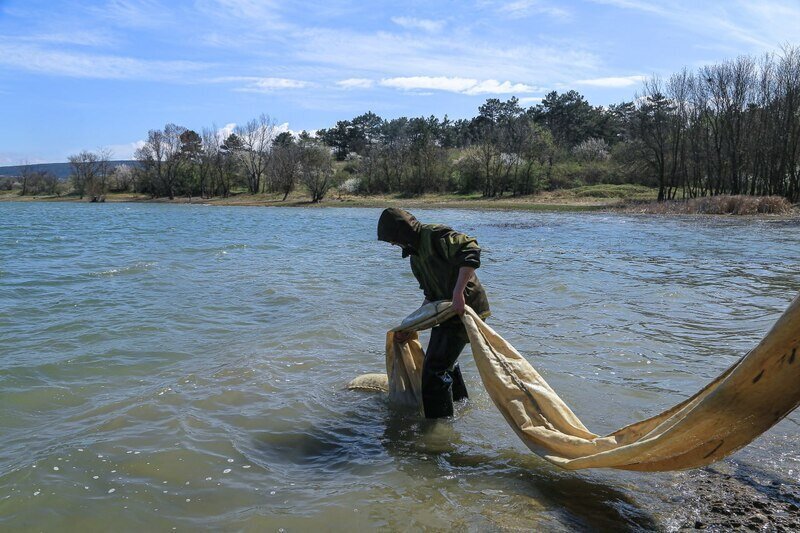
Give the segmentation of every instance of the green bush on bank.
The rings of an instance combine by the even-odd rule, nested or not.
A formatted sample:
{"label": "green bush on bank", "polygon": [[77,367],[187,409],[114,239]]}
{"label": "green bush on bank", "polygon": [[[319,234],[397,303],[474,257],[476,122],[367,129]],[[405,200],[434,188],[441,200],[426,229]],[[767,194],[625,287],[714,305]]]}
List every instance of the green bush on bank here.
{"label": "green bush on bank", "polygon": [[657,191],[653,188],[641,185],[629,184],[601,184],[603,185],[584,186],[571,190],[574,196],[580,198],[619,198],[628,200],[637,199],[654,199]]}

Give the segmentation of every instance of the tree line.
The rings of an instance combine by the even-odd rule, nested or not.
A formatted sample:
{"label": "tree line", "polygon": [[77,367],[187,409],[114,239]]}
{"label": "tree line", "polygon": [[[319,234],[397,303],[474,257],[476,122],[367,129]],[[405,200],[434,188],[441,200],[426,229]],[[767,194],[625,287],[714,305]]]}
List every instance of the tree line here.
{"label": "tree line", "polygon": [[299,186],[317,203],[334,187],[351,194],[419,194],[437,192],[479,193],[487,197],[528,195],[547,190],[603,183],[631,183],[657,187],[659,200],[732,194],[781,195],[793,202],[800,202],[800,48],[787,46],[779,53],[755,58],[747,56],[690,71],[686,69],[665,79],[656,76],[647,79],[633,100],[605,107],[590,105],[578,91],[550,92],[536,105],[524,108],[517,98],[485,100],[474,118],[453,120],[446,116],[383,118],[370,111],[312,134],[281,131],[267,115],[260,116],[224,135],[214,126],[198,132],[173,124],[151,131],[135,155],[136,165],[111,168],[108,152],[83,152],[70,157],[73,191],[82,196],[124,190],[171,198],[178,196],[227,197],[233,193],[276,194],[285,199]]}
{"label": "tree line", "polygon": [[288,132],[280,132],[273,120],[263,114],[223,136],[216,127],[205,128],[201,133],[173,124],[167,124],[163,130],[150,130],[143,146],[136,151],[135,158],[139,163],[135,171],[134,190],[154,196],[165,196],[171,199],[181,195],[200,196],[206,198],[217,196],[227,197],[235,190],[246,190],[249,194],[282,193],[284,201],[298,184],[302,184],[310,193],[314,202],[320,201],[334,183],[334,166],[330,150],[305,131],[296,136]]}
{"label": "tree line", "polygon": [[655,176],[659,189],[659,199],[686,198],[723,194],[780,195],[794,202],[800,201],[800,48],[785,47],[779,56],[768,54],[758,59],[747,57],[701,68],[694,73],[684,70],[665,79],[651,78],[645,82],[643,94],[638,103],[629,110],[627,134],[636,147],[635,157]]}
{"label": "tree line", "polygon": [[537,105],[524,109],[516,98],[487,100],[473,119],[452,121],[435,117],[385,120],[369,112],[319,132],[320,138],[333,149],[337,159],[352,162],[348,169],[358,178],[357,189],[367,193],[395,192],[418,193],[438,191],[480,192],[487,197],[530,194],[543,190],[601,183],[632,183],[658,187],[658,200],[728,194],[781,195],[793,202],[800,202],[800,47],[784,47],[781,53],[754,58],[745,56],[690,72],[688,68],[665,79],[655,76],[644,81],[642,91],[631,101],[605,107],[591,105],[577,91],[551,92]]}
{"label": "tree line", "polygon": [[111,160],[112,153],[106,149],[91,151],[85,150],[69,156],[70,175],[67,183],[60,182],[54,173],[29,164],[20,165],[19,177],[0,179],[0,188],[10,190],[17,187],[22,195],[59,195],[68,193],[98,201],[109,192],[130,192],[173,199],[178,196],[227,197],[236,192],[247,192],[251,194],[278,193],[284,201],[298,186],[302,186],[314,202],[321,201],[338,179],[331,150],[319,139],[304,131],[297,135],[281,130],[268,116],[263,114],[226,134],[215,127],[206,128],[200,133],[172,123],[148,132],[146,141],[136,150],[132,164],[122,164]]}

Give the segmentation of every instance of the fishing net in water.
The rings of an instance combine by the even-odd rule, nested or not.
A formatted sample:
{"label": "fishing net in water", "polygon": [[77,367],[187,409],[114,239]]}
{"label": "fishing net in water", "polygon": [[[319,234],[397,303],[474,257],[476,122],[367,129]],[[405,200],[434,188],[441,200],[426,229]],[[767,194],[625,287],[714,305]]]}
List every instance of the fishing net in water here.
{"label": "fishing net in water", "polygon": [[[798,296],[757,346],[695,395],[654,417],[632,424],[605,436],[599,436],[589,431],[573,412],[520,353],[486,324],[468,307],[462,318],[469,336],[473,356],[486,390],[511,427],[531,450],[553,463],[567,469],[606,468],[646,471],[666,471],[701,467],[721,459],[751,442],[800,405],[800,296]],[[429,328],[454,316],[449,302],[434,302],[420,308],[386,335],[386,374],[366,374],[351,381],[349,388],[388,392],[391,401],[421,409],[421,374],[424,352],[417,337],[404,344],[393,341],[395,332],[405,330],[419,331]]]}

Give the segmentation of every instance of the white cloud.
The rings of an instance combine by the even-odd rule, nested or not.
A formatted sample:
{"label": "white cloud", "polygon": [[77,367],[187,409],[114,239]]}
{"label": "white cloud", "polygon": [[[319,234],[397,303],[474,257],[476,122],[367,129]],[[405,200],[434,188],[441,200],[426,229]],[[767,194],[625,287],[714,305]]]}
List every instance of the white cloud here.
{"label": "white cloud", "polygon": [[[679,28],[685,29],[714,41],[737,42],[751,46],[753,51],[774,50],[778,47],[778,43],[795,41],[797,22],[800,18],[800,7],[795,0],[761,0],[757,2],[738,1],[714,2],[697,2],[693,0],[678,0],[666,5],[662,2],[655,2],[647,0],[589,0],[595,3],[641,12],[660,17]],[[740,44],[737,51],[742,52]]]}
{"label": "white cloud", "polygon": [[509,81],[499,82],[493,79],[485,80],[457,77],[442,77],[417,76],[413,77],[399,77],[382,79],[380,83],[382,86],[405,90],[434,90],[458,93],[470,95],[487,94],[514,94],[535,92],[539,89],[532,86],[520,83],[513,83]]}
{"label": "white cloud", "polygon": [[307,87],[309,83],[305,81],[285,78],[279,78],[269,77],[260,79],[254,82],[254,86],[260,89],[290,89]]}
{"label": "white cloud", "polygon": [[294,25],[284,20],[280,10],[288,6],[280,1],[270,0],[197,0],[194,7],[202,11],[215,20],[215,28],[222,22],[229,22],[233,23],[231,27],[236,33],[236,38],[242,37],[250,31],[260,33],[264,30],[283,33],[272,35],[280,37],[284,33],[293,29]]}
{"label": "white cloud", "polygon": [[233,132],[236,126],[236,123],[229,123],[222,127],[218,129],[216,133],[218,137],[223,140],[227,139]]}
{"label": "white cloud", "polygon": [[101,19],[109,21],[116,25],[137,28],[154,28],[162,26],[170,22],[172,12],[165,6],[154,0],[109,0],[101,6],[95,6],[88,9],[90,13]]}
{"label": "white cloud", "polygon": [[185,74],[207,68],[205,64],[188,61],[143,60],[134,58],[117,56],[55,51],[35,46],[8,44],[0,40],[0,64],[40,73],[81,78],[112,79],[135,79],[184,81]]}
{"label": "white cloud", "polygon": [[661,15],[670,15],[670,10],[650,2],[638,0],[589,0],[595,3],[613,6],[619,8],[636,10]]}
{"label": "white cloud", "polygon": [[306,81],[284,78],[266,77],[268,78],[257,78],[251,79],[247,85],[235,90],[242,92],[271,92],[276,90],[297,89],[302,89],[311,85]]}
{"label": "white cloud", "polygon": [[572,43],[540,44],[521,44],[499,43],[481,38],[468,38],[463,34],[415,35],[380,32],[369,34],[340,30],[316,29],[298,34],[293,56],[296,62],[323,65],[329,69],[347,72],[357,71],[375,73],[377,77],[390,78],[414,72],[421,76],[440,77],[463,77],[479,79],[542,80],[547,84],[584,77],[597,71],[603,63],[596,53],[577,47]]}
{"label": "white cloud", "polygon": [[422,19],[407,17],[392,17],[391,20],[396,24],[407,29],[419,29],[431,33],[436,33],[442,30],[446,22],[440,20]]}
{"label": "white cloud", "polygon": [[596,87],[611,88],[622,88],[640,84],[646,79],[646,76],[640,75],[631,75],[633,76],[615,77],[607,77],[591,79],[578,80],[574,82],[576,84]]}
{"label": "white cloud", "polygon": [[[299,138],[299,136],[302,131],[291,129],[288,122],[284,122],[275,126],[274,131],[274,135],[276,136],[286,132],[290,133],[294,138]],[[315,137],[317,133],[317,130],[305,130],[311,137]]]}
{"label": "white cloud", "polygon": [[571,16],[570,12],[560,7],[554,6],[539,0],[520,0],[512,2],[506,3],[499,7],[499,12],[506,15],[517,18],[527,17],[538,14],[545,14],[557,18],[567,18]]}
{"label": "white cloud", "polygon": [[401,77],[382,79],[380,85],[405,90],[431,89],[450,92],[464,93],[479,82],[475,79],[461,78],[417,76],[415,77]]}
{"label": "white cloud", "polygon": [[69,44],[94,47],[111,45],[115,41],[107,33],[100,31],[76,31],[72,32],[51,32],[32,35],[18,38],[20,41],[44,43]]}
{"label": "white cloud", "polygon": [[523,97],[518,99],[520,105],[533,105],[541,103],[543,99],[543,97]]}
{"label": "white cloud", "polygon": [[[288,122],[283,123],[275,126],[275,134],[278,135],[282,133],[287,132],[297,139],[299,137],[303,130],[295,130],[290,128]],[[315,130],[304,130],[312,137],[316,137],[318,130],[314,129]]]}
{"label": "white cloud", "polygon": [[374,81],[370,79],[360,78],[351,78],[349,79],[341,80],[336,82],[337,85],[343,88],[348,89],[369,89],[374,85]]}
{"label": "white cloud", "polygon": [[114,144],[103,147],[111,151],[111,160],[129,160],[134,158],[134,152],[146,144],[144,140],[139,140],[134,142],[119,144]]}
{"label": "white cloud", "polygon": [[509,81],[500,82],[491,79],[479,82],[467,91],[467,94],[517,94],[535,92],[541,90],[532,86],[520,83],[513,83]]}
{"label": "white cloud", "polygon": [[56,162],[46,159],[17,152],[0,152],[0,166],[16,166],[30,164],[37,164],[41,163]]}
{"label": "white cloud", "polygon": [[306,81],[288,78],[272,77],[236,76],[225,76],[204,80],[208,83],[228,83],[245,82],[244,86],[234,89],[239,92],[271,92],[277,90],[296,89],[300,89],[312,86],[313,84]]}

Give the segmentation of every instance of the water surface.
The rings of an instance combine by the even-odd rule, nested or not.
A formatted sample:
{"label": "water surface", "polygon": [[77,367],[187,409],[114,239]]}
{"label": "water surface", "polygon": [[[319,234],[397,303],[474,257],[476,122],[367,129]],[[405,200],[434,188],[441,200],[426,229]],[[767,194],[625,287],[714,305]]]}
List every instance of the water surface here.
{"label": "water surface", "polygon": [[[492,406],[467,351],[461,359],[471,396],[452,421],[431,425],[391,408],[381,397],[342,390],[356,374],[383,370],[383,333],[420,304],[422,296],[398,250],[373,239],[379,210],[247,208],[167,205],[0,203],[0,528],[29,530],[80,529],[150,530],[243,529],[453,529],[671,529],[677,509],[687,506],[682,489],[687,473],[639,474],[609,471],[564,472],[530,454]],[[525,355],[593,431],[604,433],[661,411],[696,391],[754,346],[800,288],[800,223],[780,220],[437,210],[416,210],[420,220],[445,223],[478,237],[484,251],[480,275],[493,307],[492,325]],[[797,412],[718,468],[747,468],[765,480],[800,483]]]}

